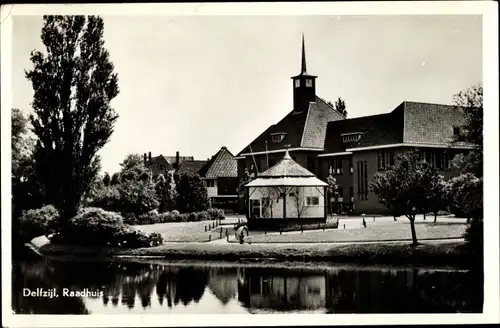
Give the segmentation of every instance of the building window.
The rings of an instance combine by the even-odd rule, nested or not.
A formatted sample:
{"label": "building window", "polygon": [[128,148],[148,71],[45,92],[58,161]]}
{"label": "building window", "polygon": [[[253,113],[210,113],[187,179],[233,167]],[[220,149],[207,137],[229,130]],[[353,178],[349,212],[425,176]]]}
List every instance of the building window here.
{"label": "building window", "polygon": [[352,176],[353,172],[353,160],[351,156],[349,159],[349,172]]}
{"label": "building window", "polygon": [[314,157],[307,157],[307,170],[314,174],[315,174],[315,161]]}
{"label": "building window", "polygon": [[358,187],[357,189],[358,199],[363,200],[367,200],[368,190],[367,168],[367,162],[365,161],[357,161],[357,179]]}
{"label": "building window", "polygon": [[271,134],[271,138],[273,143],[278,143],[280,142],[285,138],[286,134],[284,133],[274,133],[276,134]]}
{"label": "building window", "polygon": [[362,133],[349,133],[351,134],[340,135],[342,136],[342,140],[344,143],[351,142],[355,142],[361,139]]}
{"label": "building window", "polygon": [[251,216],[254,217],[260,217],[261,215],[261,203],[259,199],[252,199],[250,200]]}
{"label": "building window", "polygon": [[436,155],[436,169],[439,170],[443,170],[444,168],[444,159],[445,155],[443,151],[438,151]]}
{"label": "building window", "polygon": [[334,159],[336,160],[331,160],[330,163],[329,173],[330,173],[333,175],[342,175],[343,173],[342,160],[340,159]]}
{"label": "building window", "polygon": [[215,180],[213,179],[209,179],[211,180],[205,180],[206,182],[206,187],[215,187]]}
{"label": "building window", "polygon": [[378,152],[378,170],[385,170],[395,165],[395,157],[394,152],[388,152],[380,151],[382,152]]}
{"label": "building window", "polygon": [[353,198],[354,196],[353,186],[350,186],[349,189],[349,198],[352,203],[354,200]]}
{"label": "building window", "polygon": [[307,196],[306,199],[306,205],[309,206],[315,206],[319,205],[319,197],[315,196]]}
{"label": "building window", "polygon": [[387,158],[387,162],[389,166],[390,167],[391,167],[395,165],[395,156],[394,152],[387,152],[386,154]]}

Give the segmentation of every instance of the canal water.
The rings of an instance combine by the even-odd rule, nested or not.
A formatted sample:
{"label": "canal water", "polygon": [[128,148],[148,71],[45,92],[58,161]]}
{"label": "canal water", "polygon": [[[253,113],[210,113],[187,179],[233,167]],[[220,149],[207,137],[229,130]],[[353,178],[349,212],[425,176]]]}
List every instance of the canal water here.
{"label": "canal water", "polygon": [[[38,259],[13,263],[13,309],[15,313],[58,314],[155,314],[286,313],[435,313],[482,312],[483,298],[483,288],[482,277],[468,271],[435,269],[357,267],[326,265],[265,266],[229,263],[151,262],[91,262]],[[59,296],[50,298],[51,294]]]}

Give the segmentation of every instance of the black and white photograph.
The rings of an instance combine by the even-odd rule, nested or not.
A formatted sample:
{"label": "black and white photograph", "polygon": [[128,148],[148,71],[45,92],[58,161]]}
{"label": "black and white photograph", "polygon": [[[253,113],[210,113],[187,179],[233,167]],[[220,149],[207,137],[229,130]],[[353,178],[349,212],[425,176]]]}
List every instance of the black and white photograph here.
{"label": "black and white photograph", "polygon": [[316,324],[499,323],[498,102],[498,5],[490,1],[458,2],[273,3],[54,5],[6,5],[1,7],[2,163],[2,311],[4,326],[179,326]]}

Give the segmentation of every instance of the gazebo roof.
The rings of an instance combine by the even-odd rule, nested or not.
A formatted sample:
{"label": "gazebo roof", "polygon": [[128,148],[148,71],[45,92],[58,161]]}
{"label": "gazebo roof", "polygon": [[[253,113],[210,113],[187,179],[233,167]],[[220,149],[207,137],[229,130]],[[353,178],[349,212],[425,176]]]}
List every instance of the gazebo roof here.
{"label": "gazebo roof", "polygon": [[288,150],[286,150],[284,157],[275,165],[264,172],[256,179],[245,185],[245,187],[260,187],[271,186],[275,187],[282,186],[327,186],[327,184],[319,179],[312,173],[293,160],[289,155]]}
{"label": "gazebo roof", "polygon": [[292,177],[302,177],[300,178],[309,177],[315,177],[315,175],[294,161],[289,155],[288,150],[286,150],[284,157],[276,164],[261,174],[260,175],[261,178],[269,178]]}

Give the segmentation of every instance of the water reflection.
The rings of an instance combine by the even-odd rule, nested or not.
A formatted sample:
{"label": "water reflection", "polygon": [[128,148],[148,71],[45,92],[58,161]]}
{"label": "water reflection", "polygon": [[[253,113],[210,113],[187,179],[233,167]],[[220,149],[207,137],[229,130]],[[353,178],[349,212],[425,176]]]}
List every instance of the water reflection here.
{"label": "water reflection", "polygon": [[[102,313],[222,313],[294,312],[313,311],[328,313],[430,313],[481,312],[483,299],[482,288],[482,277],[468,272],[454,271],[405,270],[339,269],[334,267],[326,269],[291,269],[277,268],[197,266],[108,262],[92,263],[53,261],[45,259],[37,261],[13,263],[13,305],[16,313],[77,314]],[[60,292],[64,288],[75,290],[86,289],[103,292],[96,297],[61,297],[52,299],[23,297],[22,288],[55,288]]]}

